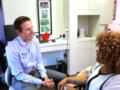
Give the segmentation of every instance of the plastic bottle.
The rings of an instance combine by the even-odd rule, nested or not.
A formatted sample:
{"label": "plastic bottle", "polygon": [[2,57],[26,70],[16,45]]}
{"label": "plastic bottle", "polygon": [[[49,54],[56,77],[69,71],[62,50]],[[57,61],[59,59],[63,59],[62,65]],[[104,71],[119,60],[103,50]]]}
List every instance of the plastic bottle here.
{"label": "plastic bottle", "polygon": [[80,28],[80,37],[84,37],[84,28]]}

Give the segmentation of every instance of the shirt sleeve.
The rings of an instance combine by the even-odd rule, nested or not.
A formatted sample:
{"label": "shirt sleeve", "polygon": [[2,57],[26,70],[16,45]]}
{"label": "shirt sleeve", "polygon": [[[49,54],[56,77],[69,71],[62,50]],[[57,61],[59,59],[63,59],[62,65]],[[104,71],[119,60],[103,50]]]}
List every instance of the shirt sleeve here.
{"label": "shirt sleeve", "polygon": [[24,72],[22,65],[19,59],[19,54],[13,50],[14,51],[10,50],[8,49],[10,48],[6,48],[6,54],[8,63],[11,69],[12,75],[14,75],[15,76],[17,80],[21,80],[27,83],[36,84],[37,85],[41,85],[42,81],[43,80],[34,77]]}
{"label": "shirt sleeve", "polygon": [[110,78],[103,86],[103,89],[101,90],[120,90],[120,75],[115,75],[115,76]]}
{"label": "shirt sleeve", "polygon": [[47,77],[46,70],[43,63],[41,54],[40,45],[37,41],[38,51],[37,63],[36,67],[38,70],[42,78]]}

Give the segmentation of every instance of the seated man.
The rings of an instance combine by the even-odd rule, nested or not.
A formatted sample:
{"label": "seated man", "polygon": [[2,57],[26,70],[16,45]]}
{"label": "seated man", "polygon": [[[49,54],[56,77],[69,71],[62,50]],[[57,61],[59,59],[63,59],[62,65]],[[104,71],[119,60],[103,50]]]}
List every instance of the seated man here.
{"label": "seated man", "polygon": [[[80,85],[85,85],[86,83],[85,90],[120,90],[120,54],[119,56],[120,52],[120,32],[114,32],[110,31],[110,32],[105,31],[98,35],[96,40],[97,42],[97,44],[96,44],[99,48],[100,49],[96,51],[97,53],[97,57],[96,59],[98,63],[96,65],[90,72],[89,74],[77,76],[75,77],[69,77],[62,80],[58,85],[58,90],[63,90],[64,86],[68,83],[74,83]],[[67,90],[76,90],[73,87],[69,86],[67,86]]]}
{"label": "seated man", "polygon": [[19,35],[11,42],[10,42],[6,48],[6,54],[8,62],[9,67],[10,65],[12,76],[12,81],[11,83],[13,87],[17,90],[38,90],[36,85],[42,85],[50,89],[51,88],[54,86],[54,82],[57,83],[66,77],[66,75],[62,73],[56,71],[50,70],[46,70],[44,67],[42,60],[40,48],[39,42],[34,39],[34,31],[32,23],[30,19],[31,18],[29,18],[25,16],[20,16],[14,21],[14,25],[16,32]]}

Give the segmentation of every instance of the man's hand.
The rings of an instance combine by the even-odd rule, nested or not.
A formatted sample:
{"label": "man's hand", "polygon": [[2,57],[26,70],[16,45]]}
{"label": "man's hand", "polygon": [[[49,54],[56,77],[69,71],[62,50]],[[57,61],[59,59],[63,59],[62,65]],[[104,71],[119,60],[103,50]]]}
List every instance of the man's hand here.
{"label": "man's hand", "polygon": [[58,85],[58,90],[63,90],[64,88],[64,87],[67,83],[66,79],[63,79]]}
{"label": "man's hand", "polygon": [[48,88],[48,83],[46,81],[42,81],[41,85],[42,85]]}
{"label": "man's hand", "polygon": [[48,77],[45,77],[44,80],[47,86],[45,86],[49,89],[53,87],[54,85],[53,79],[49,79]]}

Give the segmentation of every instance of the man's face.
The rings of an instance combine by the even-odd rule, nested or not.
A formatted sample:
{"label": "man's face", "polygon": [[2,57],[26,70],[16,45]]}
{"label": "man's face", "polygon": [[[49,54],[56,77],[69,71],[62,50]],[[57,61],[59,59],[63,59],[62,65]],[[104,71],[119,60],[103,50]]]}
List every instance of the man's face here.
{"label": "man's face", "polygon": [[34,31],[33,27],[32,22],[28,20],[29,21],[25,21],[25,22],[21,24],[22,32],[20,32],[18,33],[23,40],[27,43],[31,42],[29,41],[33,39],[34,35]]}

